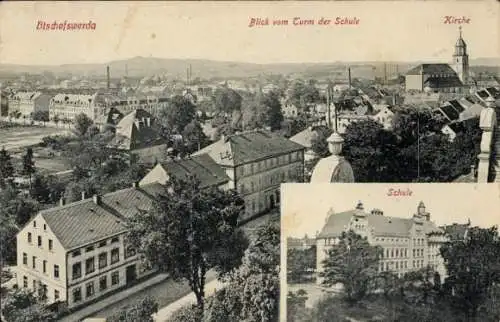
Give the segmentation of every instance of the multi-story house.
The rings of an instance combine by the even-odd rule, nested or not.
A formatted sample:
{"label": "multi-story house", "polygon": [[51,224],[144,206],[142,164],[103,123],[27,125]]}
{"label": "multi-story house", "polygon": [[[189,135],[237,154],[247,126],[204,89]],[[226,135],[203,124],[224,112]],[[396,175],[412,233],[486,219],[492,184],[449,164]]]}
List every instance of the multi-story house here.
{"label": "multi-story house", "polygon": [[225,172],[230,179],[229,188],[236,189],[245,200],[245,219],[272,209],[280,203],[280,184],[286,182],[304,182],[304,147],[285,138],[264,130],[255,130],[228,136],[224,136],[218,141],[198,151],[194,155],[208,154]]}
{"label": "multi-story house", "polygon": [[48,112],[49,110],[49,103],[51,99],[51,95],[40,92],[17,92],[10,98],[9,105],[9,112],[18,112],[21,116],[26,117],[32,117],[34,113],[39,111]]}
{"label": "multi-story house", "polygon": [[[330,212],[328,216],[324,227],[317,237],[317,269],[320,273],[323,269],[322,261],[326,258],[328,250],[338,245],[342,233],[351,230],[360,235],[367,238],[368,242],[372,245],[380,246],[383,250],[378,270],[380,272],[391,272],[400,277],[410,271],[429,266],[439,273],[442,279],[446,276],[446,272],[443,259],[440,255],[439,249],[448,239],[443,229],[437,226],[432,222],[423,202],[419,202],[416,214],[410,218],[386,217],[381,210],[375,209],[370,212],[365,211],[363,206],[360,202],[355,209],[339,213]],[[321,283],[322,279],[318,277],[317,282]]]}
{"label": "multi-story house", "polygon": [[104,108],[104,104],[98,102],[97,99],[98,94],[97,93],[89,95],[87,94],[74,94],[58,93],[50,100],[49,115],[49,120],[67,120],[71,121],[75,120],[76,116],[80,114],[84,114],[94,121],[100,113],[100,111]]}
{"label": "multi-story house", "polygon": [[154,270],[144,264],[134,250],[127,243],[126,237],[127,229],[125,220],[135,214],[149,211],[152,207],[154,197],[163,190],[161,185],[155,183],[139,187],[135,183],[134,187],[90,198],[83,196],[81,201],[65,204],[62,201],[60,206],[41,211],[28,222],[17,235],[17,283],[20,287],[32,290],[46,296],[48,303],[64,302],[71,308],[90,302],[108,293],[126,286]]}

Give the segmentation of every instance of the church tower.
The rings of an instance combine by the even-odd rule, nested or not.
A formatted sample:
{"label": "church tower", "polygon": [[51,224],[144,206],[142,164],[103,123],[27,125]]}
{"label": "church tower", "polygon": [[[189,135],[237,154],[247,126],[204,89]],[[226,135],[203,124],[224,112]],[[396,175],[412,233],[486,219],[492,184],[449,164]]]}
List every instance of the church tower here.
{"label": "church tower", "polygon": [[462,28],[460,25],[459,30],[459,38],[456,43],[453,58],[453,62],[454,68],[459,78],[464,85],[468,83],[469,75],[469,64],[468,60],[467,47],[465,42],[462,37]]}

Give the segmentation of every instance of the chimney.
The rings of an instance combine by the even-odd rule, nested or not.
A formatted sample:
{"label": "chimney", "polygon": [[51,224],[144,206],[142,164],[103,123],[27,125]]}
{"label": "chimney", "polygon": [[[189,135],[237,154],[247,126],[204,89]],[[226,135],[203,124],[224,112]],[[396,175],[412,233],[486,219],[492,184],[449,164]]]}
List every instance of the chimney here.
{"label": "chimney", "polygon": [[139,187],[139,183],[136,181],[134,181],[132,185],[133,188],[136,189]]}
{"label": "chimney", "polygon": [[101,196],[100,196],[96,194],[94,194],[92,200],[93,198],[93,202],[97,205],[99,205],[101,202]]}
{"label": "chimney", "polygon": [[85,191],[82,191],[81,194],[81,200],[85,200],[86,199],[86,195]]}
{"label": "chimney", "polygon": [[150,127],[151,125],[151,118],[149,117],[147,118],[146,119],[146,123],[147,127]]}
{"label": "chimney", "polygon": [[108,91],[110,88],[110,68],[108,65],[106,68],[107,85],[107,87]]}
{"label": "chimney", "polygon": [[64,206],[65,204],[65,198],[63,197],[61,197],[59,203],[60,206]]}
{"label": "chimney", "polygon": [[349,89],[351,89],[351,69],[352,68],[348,67],[348,79]]}

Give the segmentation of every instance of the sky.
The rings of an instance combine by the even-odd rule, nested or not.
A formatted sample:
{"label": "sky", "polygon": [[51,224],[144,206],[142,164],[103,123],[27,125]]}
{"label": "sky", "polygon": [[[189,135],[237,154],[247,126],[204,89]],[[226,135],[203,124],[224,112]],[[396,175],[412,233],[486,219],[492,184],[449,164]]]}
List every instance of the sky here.
{"label": "sky", "polygon": [[[295,2],[222,2],[72,2],[4,2],[0,3],[0,64],[53,65],[77,63],[101,63],[134,57],[189,58],[260,63],[360,61],[450,61],[458,34],[458,24],[444,24],[444,16],[468,17],[471,22],[463,25],[463,36],[467,43],[471,59],[479,57],[498,57],[500,53],[500,3],[496,1],[413,1]],[[97,29],[74,31],[36,30],[37,22],[65,22],[94,22]],[[287,19],[291,22],[296,17],[315,20],[316,25],[248,27],[251,18],[268,18],[270,23],[275,19]],[[317,21],[322,18],[333,20],[337,17],[358,18],[360,25],[318,25]]]}
{"label": "sky", "polygon": [[[500,184],[449,184],[442,184],[286,184],[282,186],[282,203],[281,216],[282,234],[287,237],[303,237],[306,233],[310,236],[314,236],[316,232],[321,230],[325,222],[327,212],[332,208],[336,213],[354,209],[359,201],[363,203],[365,211],[370,211],[375,208],[381,209],[385,216],[409,218],[416,212],[419,202],[423,201],[433,221],[438,225],[457,223],[467,223],[469,217],[473,226],[488,227],[500,224]],[[387,195],[390,188],[403,191],[412,190],[412,196],[396,197]]]}

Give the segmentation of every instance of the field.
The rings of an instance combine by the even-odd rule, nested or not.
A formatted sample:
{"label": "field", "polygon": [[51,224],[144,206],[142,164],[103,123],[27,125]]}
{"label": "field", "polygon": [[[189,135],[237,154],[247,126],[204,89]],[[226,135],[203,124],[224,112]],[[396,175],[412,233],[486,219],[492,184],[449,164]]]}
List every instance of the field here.
{"label": "field", "polygon": [[[3,147],[10,152],[14,160],[15,167],[20,167],[22,163],[22,156],[25,152],[25,147],[34,145],[39,143],[44,136],[68,134],[68,130],[49,127],[39,127],[19,126],[17,127],[0,128],[0,148]],[[48,157],[46,152],[42,152],[43,148],[35,147],[34,150],[35,157],[34,159],[36,168],[42,173],[46,174],[69,170],[63,159],[59,157]]]}
{"label": "field", "polygon": [[43,137],[51,135],[65,134],[68,133],[67,129],[56,128],[50,127],[40,127],[18,126],[20,127],[0,128],[0,147],[5,147],[6,150],[14,150],[14,151],[23,147],[33,145],[39,143]]}

